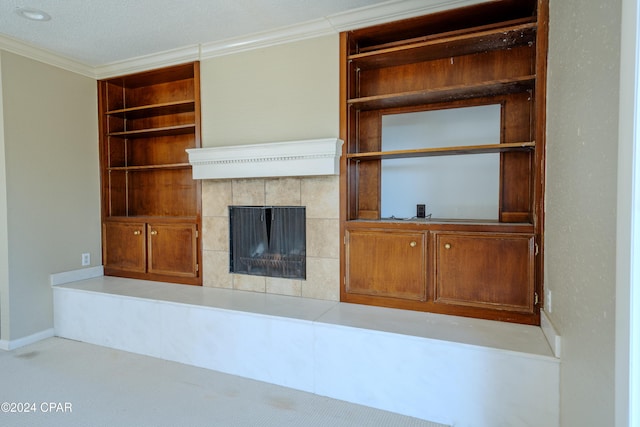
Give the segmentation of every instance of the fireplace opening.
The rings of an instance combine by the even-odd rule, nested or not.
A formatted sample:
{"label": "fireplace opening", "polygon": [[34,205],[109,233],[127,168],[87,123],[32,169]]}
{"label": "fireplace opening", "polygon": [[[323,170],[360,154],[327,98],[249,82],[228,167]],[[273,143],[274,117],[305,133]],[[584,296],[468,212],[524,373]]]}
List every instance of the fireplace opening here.
{"label": "fireplace opening", "polygon": [[306,218],[305,207],[277,206],[229,206],[230,246],[230,273],[297,279],[306,279]]}

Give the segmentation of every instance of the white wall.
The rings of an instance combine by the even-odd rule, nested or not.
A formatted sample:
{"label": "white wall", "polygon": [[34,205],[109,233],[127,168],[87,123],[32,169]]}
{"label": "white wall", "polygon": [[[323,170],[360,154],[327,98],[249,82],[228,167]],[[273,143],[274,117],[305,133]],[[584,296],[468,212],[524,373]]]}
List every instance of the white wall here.
{"label": "white wall", "polygon": [[640,140],[636,125],[638,118],[638,88],[636,84],[638,76],[638,40],[637,36],[640,22],[638,14],[638,0],[622,0],[619,131],[618,168],[617,237],[616,318],[616,337],[615,426],[620,427],[640,425],[640,343],[640,339],[636,331],[640,331],[640,293],[637,289],[640,279],[640,211],[637,207],[640,202],[640,190],[638,169],[640,165],[638,147]]}
{"label": "white wall", "polygon": [[[496,153],[396,159],[383,159],[381,171],[381,216],[407,218],[416,216],[416,204],[426,204],[426,215],[432,214],[434,218],[499,220],[500,155]],[[434,148],[495,144],[500,143],[501,105],[495,104],[478,106],[382,115],[382,151]]]}
{"label": "white wall", "polygon": [[8,336],[9,326],[9,306],[8,291],[9,287],[8,262],[8,241],[7,218],[6,182],[6,169],[5,154],[3,108],[2,83],[2,55],[0,55],[0,341],[4,336]]}
{"label": "white wall", "polygon": [[339,66],[339,39],[336,34],[302,41],[210,59],[201,62],[202,146],[218,146],[319,138],[338,137],[339,125]]}
{"label": "white wall", "polygon": [[547,118],[547,174],[545,240],[545,287],[552,292],[552,310],[549,316],[562,337],[561,398],[561,426],[613,426],[614,414],[614,371],[616,231],[616,200],[618,112],[619,53],[621,1],[589,2],[578,0],[550,0],[550,35]]}
{"label": "white wall", "polygon": [[53,328],[52,293],[49,283],[49,274],[81,268],[81,252],[91,252],[93,265],[101,265],[99,178],[97,123],[97,93],[95,80],[7,52],[1,51],[1,65],[6,181],[1,181],[7,196],[7,238],[1,241],[8,242],[8,269],[8,284],[0,288],[2,302],[3,340],[15,340]]}

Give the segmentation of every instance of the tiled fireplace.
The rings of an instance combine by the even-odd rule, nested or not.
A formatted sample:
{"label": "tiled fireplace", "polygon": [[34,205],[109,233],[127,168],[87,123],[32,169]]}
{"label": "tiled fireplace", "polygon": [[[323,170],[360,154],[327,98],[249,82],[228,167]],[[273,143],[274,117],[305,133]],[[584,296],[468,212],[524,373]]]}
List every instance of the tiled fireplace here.
{"label": "tiled fireplace", "polygon": [[[203,184],[202,198],[203,208],[203,286],[227,288],[339,301],[339,185],[337,176],[323,176],[321,177],[296,177],[245,179],[205,180]],[[307,280],[297,280],[229,273],[229,223],[228,210],[229,205],[282,206],[306,206],[307,260]]]}
{"label": "tiled fireplace", "polygon": [[[203,228],[202,233],[203,252],[202,269],[204,286],[233,289],[338,301],[340,288],[339,274],[339,178],[337,174],[337,164],[341,141],[330,140],[328,153],[314,152],[301,154],[297,147],[313,147],[315,141],[299,141],[292,145],[278,146],[274,149],[267,144],[259,145],[263,152],[256,155],[255,148],[246,155],[233,154],[234,158],[220,158],[220,151],[215,152],[216,160],[201,161],[201,167],[210,167],[214,172],[200,172],[194,163],[194,177],[202,179]],[[306,208],[306,279],[302,280],[229,273],[229,206],[302,206]],[[314,165],[317,160],[331,162],[317,170]],[[267,176],[291,174],[298,176],[254,177],[261,174]],[[302,171],[311,171],[314,175],[301,176]],[[301,161],[314,163],[299,166]],[[278,154],[278,150],[286,150],[285,154]],[[240,175],[253,175],[246,178]]]}

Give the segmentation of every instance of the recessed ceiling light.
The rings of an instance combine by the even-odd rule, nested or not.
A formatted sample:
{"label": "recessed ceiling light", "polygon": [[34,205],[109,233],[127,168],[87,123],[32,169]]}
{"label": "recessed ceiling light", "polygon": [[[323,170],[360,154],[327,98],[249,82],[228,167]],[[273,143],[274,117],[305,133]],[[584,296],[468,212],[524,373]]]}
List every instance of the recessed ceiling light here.
{"label": "recessed ceiling light", "polygon": [[17,8],[16,13],[23,18],[35,21],[47,21],[51,20],[51,16],[45,12],[37,9],[29,8]]}

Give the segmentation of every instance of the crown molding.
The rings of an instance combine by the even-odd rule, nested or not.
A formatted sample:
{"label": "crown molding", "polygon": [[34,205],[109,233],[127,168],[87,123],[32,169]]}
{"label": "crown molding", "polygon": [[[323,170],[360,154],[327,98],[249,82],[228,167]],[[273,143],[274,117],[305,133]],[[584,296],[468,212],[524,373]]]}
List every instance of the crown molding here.
{"label": "crown molding", "polygon": [[450,9],[472,5],[486,2],[490,0],[392,0],[387,2],[348,11],[332,15],[325,17],[337,33],[341,32],[385,23],[420,16]]}
{"label": "crown molding", "polygon": [[448,9],[485,2],[489,0],[393,0],[379,4],[360,8],[295,25],[278,29],[210,43],[201,44],[201,60],[292,42],[332,34],[364,27],[423,15]]}
{"label": "crown molding", "polygon": [[94,68],[94,74],[97,79],[102,79],[144,71],[169,66],[200,60],[200,48],[198,44],[166,51],[102,65]]}
{"label": "crown molding", "polygon": [[267,47],[317,37],[334,34],[335,30],[327,20],[323,18],[295,25],[279,28],[274,30],[256,33],[245,36],[227,39],[215,42],[201,44],[201,60]]}
{"label": "crown molding", "polygon": [[101,79],[199,60],[207,59],[256,49],[338,33],[345,31],[423,15],[449,9],[487,2],[488,0],[393,0],[324,17],[319,19],[277,29],[219,41],[184,47],[162,52],[110,63],[94,67],[5,36],[0,35],[0,48],[29,58],[96,79]]}
{"label": "crown molding", "polygon": [[13,53],[53,66],[69,71],[89,77],[95,78],[95,72],[94,67],[49,51],[9,37],[4,35],[0,35],[0,50],[4,50]]}

